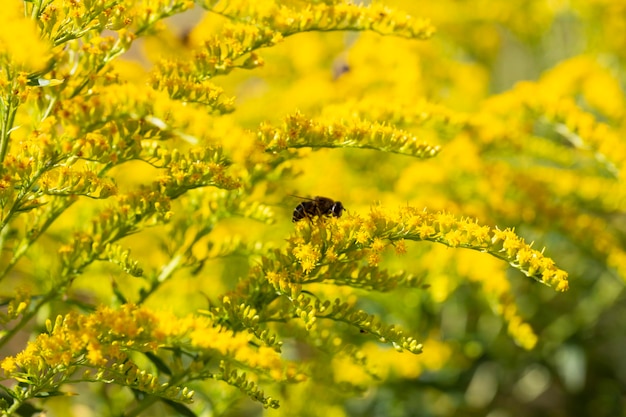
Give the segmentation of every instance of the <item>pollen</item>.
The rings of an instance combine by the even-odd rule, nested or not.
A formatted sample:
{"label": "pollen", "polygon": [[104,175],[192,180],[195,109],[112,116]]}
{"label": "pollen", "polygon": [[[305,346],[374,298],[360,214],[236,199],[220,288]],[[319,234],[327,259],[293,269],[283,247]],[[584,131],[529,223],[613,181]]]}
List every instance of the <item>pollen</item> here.
{"label": "pollen", "polygon": [[302,244],[298,245],[294,248],[293,253],[296,258],[299,262],[301,266],[304,273],[309,273],[316,267],[317,263],[320,259],[321,255],[320,250],[309,243],[310,244]]}
{"label": "pollen", "polygon": [[356,243],[361,244],[365,244],[369,241],[371,237],[369,232],[365,229],[361,229],[357,231],[355,235],[355,239]]}

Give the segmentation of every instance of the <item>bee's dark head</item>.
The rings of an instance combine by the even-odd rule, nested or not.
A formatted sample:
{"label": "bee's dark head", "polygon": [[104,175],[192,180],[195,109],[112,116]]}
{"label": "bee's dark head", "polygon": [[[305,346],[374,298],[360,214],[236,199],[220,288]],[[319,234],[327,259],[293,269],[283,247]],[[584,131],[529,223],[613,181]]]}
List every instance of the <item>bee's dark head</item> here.
{"label": "bee's dark head", "polygon": [[342,213],[345,209],[345,208],[341,202],[339,201],[335,201],[331,208],[331,214],[336,217],[341,217]]}

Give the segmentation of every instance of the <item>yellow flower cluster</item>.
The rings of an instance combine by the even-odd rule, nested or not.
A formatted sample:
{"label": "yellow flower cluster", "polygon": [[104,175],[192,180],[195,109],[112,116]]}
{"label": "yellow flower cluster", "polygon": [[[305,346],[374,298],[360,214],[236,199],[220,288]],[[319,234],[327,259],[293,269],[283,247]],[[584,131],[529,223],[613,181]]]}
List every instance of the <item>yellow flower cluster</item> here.
{"label": "yellow flower cluster", "polygon": [[5,312],[0,312],[0,323],[6,323],[16,318],[27,310],[31,302],[31,293],[27,288],[23,288],[19,288],[15,291],[15,295],[8,304]]}
{"label": "yellow flower cluster", "polygon": [[[296,223],[296,233],[289,238],[285,251],[276,251],[272,259],[264,258],[262,270],[265,279],[278,293],[287,296],[295,309],[293,315],[303,322],[307,331],[314,333],[321,319],[348,323],[378,337],[382,342],[392,342],[395,347],[417,353],[421,352],[421,345],[414,340],[385,327],[377,318],[338,299],[330,300],[313,299],[305,295],[319,283],[378,291],[391,291],[398,288],[420,286],[422,281],[404,272],[392,274],[378,267],[383,251],[392,244],[399,253],[407,252],[405,241],[430,241],[452,247],[469,249],[491,255],[539,281],[560,291],[568,290],[567,273],[556,267],[553,261],[527,244],[510,229],[501,230],[479,225],[473,220],[454,216],[448,213],[432,213],[406,206],[395,213],[375,206],[366,217],[350,214],[341,218],[316,218]],[[512,297],[509,284],[500,270],[493,272],[481,269],[458,272],[482,284],[485,293],[495,310],[507,322],[509,334],[524,348],[531,349],[537,342],[537,337],[530,326],[521,319]],[[285,272],[293,264],[300,266],[300,271]]]}
{"label": "yellow flower cluster", "polygon": [[[0,15],[0,62],[4,63],[0,67],[0,91],[6,87],[8,81],[20,71],[33,72],[43,69],[51,55],[51,45],[41,39],[35,21],[25,17],[22,2],[8,2],[3,7],[3,11]],[[8,69],[12,74],[5,73]]]}
{"label": "yellow flower cluster", "polygon": [[166,91],[173,100],[182,100],[188,103],[197,103],[205,105],[213,109],[217,112],[221,114],[229,113],[234,111],[234,97],[223,98],[223,89],[208,81],[209,74],[202,69],[194,66],[187,62],[178,62],[171,60],[163,60],[155,67],[150,76],[150,83],[153,89],[159,91]]}
{"label": "yellow flower cluster", "polygon": [[[303,234],[290,239],[292,248],[287,250],[294,254],[295,259],[308,274],[324,265],[324,252],[331,251],[333,257],[365,249],[375,256],[370,258],[370,264],[376,264],[380,253],[392,242],[404,240],[431,241],[449,246],[470,249],[486,253],[505,261],[528,276],[554,288],[558,291],[564,291],[568,289],[567,273],[555,266],[554,262],[526,243],[510,229],[501,230],[479,225],[475,220],[464,218],[460,219],[448,213],[431,213],[408,206],[401,209],[395,214],[381,208],[374,207],[366,218],[350,214],[347,219],[332,219],[328,221],[327,227],[321,228],[314,223],[309,225],[304,222],[296,228]],[[320,247],[326,248],[323,253],[318,252]]]}
{"label": "yellow flower cluster", "polygon": [[299,245],[294,248],[293,253],[298,262],[302,267],[304,274],[308,273],[312,271],[320,259],[321,258],[321,254],[318,248],[310,244],[312,243],[307,243],[305,244]]}
{"label": "yellow flower cluster", "polygon": [[611,67],[591,54],[582,54],[563,61],[542,75],[539,81],[542,90],[547,89],[554,96],[583,96],[585,104],[598,111],[608,119],[618,124],[623,116],[626,108],[626,99],[620,92],[620,81]]}
{"label": "yellow flower cluster", "polygon": [[517,344],[528,350],[532,349],[538,341],[538,337],[528,323],[524,322],[521,316],[512,293],[511,284],[503,272],[502,262],[494,258],[486,259],[479,253],[467,251],[456,254],[455,259],[455,265],[460,276],[478,284],[482,289],[482,293],[491,307],[493,312],[501,316],[507,325],[508,334],[514,339]]}
{"label": "yellow flower cluster", "polygon": [[276,152],[290,148],[311,147],[315,148],[326,147],[346,147],[377,149],[383,151],[409,155],[421,158],[428,158],[436,156],[440,149],[439,146],[432,146],[412,135],[387,125],[357,120],[333,123],[328,123],[311,120],[299,113],[297,113],[288,117],[280,128],[273,127],[268,124],[262,124],[259,129],[259,138],[265,145],[267,151]]}
{"label": "yellow flower cluster", "polygon": [[130,22],[124,17],[124,6],[115,1],[85,1],[87,2],[54,0],[33,7],[28,11],[42,23],[42,34],[52,41],[56,45],[82,36],[87,32],[93,30],[101,30],[105,28],[121,28]]}
{"label": "yellow flower cluster", "polygon": [[[270,28],[253,26],[242,24],[233,24],[226,27],[223,32],[218,35],[212,35],[201,42],[201,47],[193,51],[194,57],[192,74],[202,80],[219,75],[227,74],[236,68],[252,69],[263,65],[263,59],[253,52],[259,48],[272,46],[282,41],[283,37],[280,33]],[[182,73],[181,68],[170,64],[175,73]],[[248,54],[247,58],[239,64],[238,59]],[[166,75],[166,71],[161,71]]]}
{"label": "yellow flower cluster", "polygon": [[322,3],[308,4],[304,7],[295,8],[269,0],[261,0],[253,3],[239,0],[222,4],[213,0],[204,0],[204,6],[210,10],[235,19],[248,21],[255,24],[271,27],[286,36],[291,34],[314,30],[319,31],[350,30],[371,30],[382,34],[399,36],[416,39],[429,39],[436,31],[428,19],[418,19],[407,14],[399,12],[379,4],[374,4],[368,7],[355,4],[337,3],[330,5]]}
{"label": "yellow flower cluster", "polygon": [[323,108],[322,116],[324,120],[339,120],[364,119],[385,121],[388,125],[400,127],[409,126],[413,128],[424,126],[437,130],[459,130],[467,124],[469,115],[455,111],[446,106],[421,99],[418,103],[412,102],[410,104],[391,100],[382,104],[378,98],[365,97],[358,100],[348,100],[338,104],[328,105]]}
{"label": "yellow flower cluster", "polygon": [[[377,379],[387,379],[393,376],[408,379],[416,379],[425,371],[441,369],[451,358],[453,350],[450,344],[442,342],[439,337],[429,337],[424,343],[429,347],[420,355],[416,355],[398,354],[395,350],[383,347],[376,343],[369,342],[365,344],[362,351],[368,358],[368,367],[374,372]],[[363,383],[368,382],[365,379]]]}
{"label": "yellow flower cluster", "polygon": [[[621,179],[626,161],[626,147],[620,142],[621,128],[611,121],[623,113],[624,99],[616,91],[619,82],[614,75],[596,59],[586,54],[563,62],[548,72],[537,82],[522,82],[510,91],[489,99],[481,111],[468,121],[468,131],[482,141],[485,151],[518,152],[525,158],[520,165],[499,164],[495,167],[484,166],[480,169],[498,173],[490,183],[490,187],[503,190],[497,193],[489,192],[489,199],[508,194],[513,196],[523,194],[523,200],[491,201],[489,209],[514,220],[519,212],[525,222],[532,221],[536,226],[557,231],[591,252],[592,256],[616,269],[623,277],[625,253],[621,245],[614,214],[624,208],[624,189]],[[572,169],[582,165],[585,169]],[[581,97],[577,102],[572,97]]]}
{"label": "yellow flower cluster", "polygon": [[[260,372],[268,372],[274,380],[279,380],[289,375],[294,376],[293,367],[288,368],[275,350],[267,347],[256,348],[250,343],[250,335],[238,333],[215,324],[210,318],[199,316],[176,317],[170,313],[153,311],[147,308],[128,304],[116,310],[108,307],[102,307],[92,314],[84,315],[73,313],[57,317],[55,324],[47,323],[48,333],[41,334],[20,353],[4,358],[0,365],[6,377],[16,377],[27,376],[33,385],[63,382],[55,379],[54,375],[64,375],[64,379],[72,375],[77,366],[96,369],[100,372],[115,371],[117,364],[127,361],[131,352],[154,352],[163,347],[184,349],[190,352],[199,352],[247,366]],[[163,388],[153,380],[152,386],[143,388],[149,392]]]}
{"label": "yellow flower cluster", "polygon": [[[519,84],[511,91],[491,99],[484,110],[500,115],[517,114],[518,120],[513,124],[509,122],[508,131],[513,131],[515,125],[531,117],[542,117],[554,126],[554,130],[559,133],[572,146],[582,151],[591,151],[598,163],[605,166],[606,171],[618,176],[626,164],[626,148],[620,140],[619,134],[604,123],[599,122],[591,113],[583,111],[570,97],[562,97],[551,92],[550,84],[535,82],[525,82]],[[522,140],[527,136],[518,134],[506,134],[507,138]]]}

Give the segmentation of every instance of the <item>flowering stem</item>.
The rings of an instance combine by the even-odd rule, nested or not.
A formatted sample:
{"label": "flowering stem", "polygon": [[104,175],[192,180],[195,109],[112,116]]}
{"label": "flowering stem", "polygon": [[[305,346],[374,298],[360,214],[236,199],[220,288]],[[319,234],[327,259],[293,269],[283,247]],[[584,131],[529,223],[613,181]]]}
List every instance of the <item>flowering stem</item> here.
{"label": "flowering stem", "polygon": [[2,348],[7,342],[11,340],[14,335],[26,325],[39,311],[43,306],[55,298],[64,291],[63,287],[55,286],[51,291],[41,298],[37,304],[29,311],[25,312],[21,319],[15,326],[8,330],[6,332],[0,340],[0,348]]}
{"label": "flowering stem", "polygon": [[160,285],[167,281],[180,266],[183,260],[183,256],[179,253],[171,259],[169,263],[161,269],[161,271],[157,277],[153,279],[148,290],[142,291],[139,299],[136,304],[143,304],[144,301],[160,287]]}
{"label": "flowering stem", "polygon": [[[42,225],[38,227],[36,235],[31,237],[28,241],[24,242],[18,247],[14,251],[12,258],[0,272],[0,281],[2,281],[7,275],[10,270],[15,266],[22,256],[26,254],[28,250],[37,240],[52,224],[60,215],[77,200],[69,198],[59,207],[58,207],[52,212],[50,214]],[[4,247],[0,233],[0,248]],[[1,224],[0,230],[4,230],[4,224]],[[6,230],[10,230],[7,227]]]}
{"label": "flowering stem", "polygon": [[9,98],[7,107],[5,109],[3,117],[0,128],[0,163],[3,163],[5,158],[8,151],[9,144],[10,138],[10,132],[13,126],[17,110],[18,107],[13,99]]}
{"label": "flowering stem", "polygon": [[[147,395],[144,399],[139,402],[135,408],[126,413],[122,414],[122,417],[135,417],[139,415],[152,405],[161,399],[161,397],[154,395]],[[184,380],[188,373],[187,371],[186,371],[178,375],[173,375],[168,382],[171,385],[176,385]]]}
{"label": "flowering stem", "polygon": [[[73,204],[76,200],[69,197],[60,205],[49,212],[49,216],[45,221],[38,229],[36,235],[25,244],[21,245],[18,249],[14,250],[13,256],[4,268],[0,272],[0,282],[25,253],[29,248],[67,208]],[[29,182],[24,184],[11,208],[5,217],[0,222],[0,230],[4,230],[13,218],[15,214],[19,212],[23,200],[29,195],[30,191],[41,177],[49,168],[55,165],[58,161],[50,161],[45,168],[40,169],[34,173]],[[0,239],[0,249],[3,246],[1,237]]]}
{"label": "flowering stem", "polygon": [[9,416],[13,415],[19,408],[24,402],[27,398],[22,399],[20,398],[13,398],[13,402],[10,407],[6,409],[6,410],[2,415],[2,417]]}
{"label": "flowering stem", "polygon": [[[95,74],[99,73],[111,60],[125,52],[128,49],[124,47],[118,39],[117,46],[112,48],[109,54],[99,63],[97,67],[93,70]],[[91,81],[91,78],[85,78],[74,90],[70,97],[73,98],[77,96],[82,93],[84,89],[88,86]]]}

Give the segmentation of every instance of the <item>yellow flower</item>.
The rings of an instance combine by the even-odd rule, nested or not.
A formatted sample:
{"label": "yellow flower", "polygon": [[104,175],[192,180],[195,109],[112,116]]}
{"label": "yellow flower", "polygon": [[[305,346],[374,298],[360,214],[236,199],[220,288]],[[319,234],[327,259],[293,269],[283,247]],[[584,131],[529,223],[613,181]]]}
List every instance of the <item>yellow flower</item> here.
{"label": "yellow flower", "polygon": [[368,265],[372,266],[376,266],[380,263],[381,259],[381,257],[379,253],[374,251],[370,251],[368,254],[367,259]]}
{"label": "yellow flower", "polygon": [[9,356],[9,357],[4,358],[0,364],[0,366],[6,374],[10,374],[17,370],[18,365],[16,359],[13,357]]}
{"label": "yellow flower", "polygon": [[50,45],[41,40],[39,32],[34,21],[24,17],[23,2],[10,1],[3,4],[3,9],[0,15],[0,61],[4,61],[17,68],[27,72],[31,73],[44,68],[50,55]]}
{"label": "yellow flower", "polygon": [[385,248],[386,246],[385,242],[382,239],[378,238],[374,238],[372,242],[370,246],[370,247],[373,251],[377,253],[381,253]]}
{"label": "yellow flower", "polygon": [[399,255],[403,255],[407,253],[406,243],[404,239],[402,239],[395,243],[394,246],[395,253]]}
{"label": "yellow flower", "polygon": [[325,260],[330,263],[333,263],[337,261],[338,260],[338,256],[336,252],[334,247],[331,247],[327,249],[324,255],[325,255]]}
{"label": "yellow flower", "polygon": [[427,239],[433,237],[436,233],[436,231],[433,225],[429,224],[421,224],[415,228],[421,240],[422,239]]}
{"label": "yellow flower", "polygon": [[457,247],[464,241],[463,236],[461,230],[456,229],[458,230],[452,230],[446,233],[443,237],[451,247]]}
{"label": "yellow flower", "polygon": [[91,343],[87,345],[87,358],[90,364],[97,366],[101,366],[105,365],[107,361],[104,357],[99,343]]}
{"label": "yellow flower", "polygon": [[304,273],[308,273],[312,271],[315,267],[321,256],[320,250],[309,243],[305,244],[301,244],[296,246],[293,251],[293,254],[300,263]]}
{"label": "yellow flower", "polygon": [[360,229],[356,232],[355,237],[355,241],[359,244],[364,244],[368,242],[370,238],[370,235],[368,231],[364,229]]}

